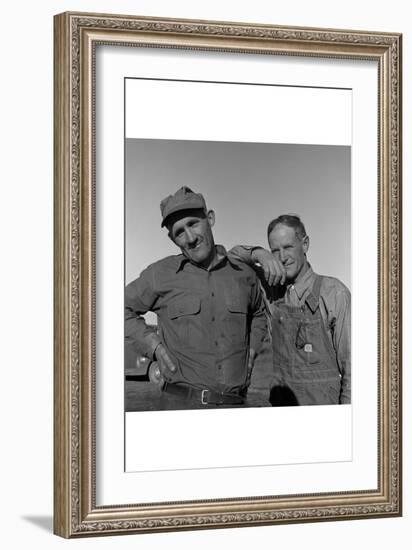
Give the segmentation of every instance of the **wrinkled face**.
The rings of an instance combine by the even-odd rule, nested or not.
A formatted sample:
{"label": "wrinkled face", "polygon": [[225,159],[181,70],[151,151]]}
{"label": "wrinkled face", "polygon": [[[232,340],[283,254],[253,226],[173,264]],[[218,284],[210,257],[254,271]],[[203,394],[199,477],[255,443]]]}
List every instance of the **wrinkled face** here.
{"label": "wrinkled face", "polygon": [[212,230],[215,220],[214,212],[210,211],[206,214],[200,211],[194,210],[192,211],[183,211],[174,217],[168,225],[169,232],[169,236],[187,258],[203,267],[208,267],[215,255],[214,240]]}
{"label": "wrinkled face", "polygon": [[286,280],[293,283],[302,271],[307,265],[306,255],[309,245],[309,239],[306,235],[302,240],[296,235],[294,228],[281,224],[277,224],[269,235],[269,246],[273,254],[283,265],[286,271]]}

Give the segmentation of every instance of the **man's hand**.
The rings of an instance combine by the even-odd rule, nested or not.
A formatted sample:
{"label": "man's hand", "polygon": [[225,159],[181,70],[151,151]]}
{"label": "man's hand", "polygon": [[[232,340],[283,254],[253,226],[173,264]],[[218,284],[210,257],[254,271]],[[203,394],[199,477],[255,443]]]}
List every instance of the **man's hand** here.
{"label": "man's hand", "polygon": [[275,286],[278,284],[284,285],[286,278],[286,272],[284,267],[280,261],[275,258],[271,252],[262,248],[258,248],[253,250],[251,255],[254,262],[258,263],[262,266],[264,273],[265,279],[269,286]]}
{"label": "man's hand", "polygon": [[156,367],[152,369],[151,374],[149,371],[149,377],[152,381],[157,383],[161,386],[163,386],[164,382],[170,379],[170,375],[176,372],[177,368],[164,345],[160,343],[155,350],[155,355]]}

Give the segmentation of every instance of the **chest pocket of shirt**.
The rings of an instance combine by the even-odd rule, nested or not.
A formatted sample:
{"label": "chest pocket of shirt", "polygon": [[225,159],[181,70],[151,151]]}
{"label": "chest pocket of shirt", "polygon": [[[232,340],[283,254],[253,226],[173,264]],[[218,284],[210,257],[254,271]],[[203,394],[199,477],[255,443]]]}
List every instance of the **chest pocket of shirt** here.
{"label": "chest pocket of shirt", "polygon": [[176,300],[168,305],[168,316],[171,322],[175,334],[181,345],[189,345],[192,343],[195,347],[198,342],[198,333],[201,329],[200,325],[199,314],[201,307],[200,298],[194,297],[184,297],[186,298]]}
{"label": "chest pocket of shirt", "polygon": [[231,340],[244,342],[245,341],[247,326],[247,320],[248,306],[246,296],[242,296],[233,292],[228,296],[227,301],[226,330],[227,335]]}

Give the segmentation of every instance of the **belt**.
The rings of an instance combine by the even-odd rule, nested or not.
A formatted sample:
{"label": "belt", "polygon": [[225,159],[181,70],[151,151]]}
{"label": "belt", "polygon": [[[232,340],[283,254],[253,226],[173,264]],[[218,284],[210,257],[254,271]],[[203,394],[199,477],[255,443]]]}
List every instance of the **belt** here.
{"label": "belt", "polygon": [[216,392],[206,389],[201,390],[186,386],[174,384],[166,382],[161,390],[174,395],[180,396],[183,398],[197,401],[204,405],[211,404],[217,405],[224,404],[244,404],[244,398],[240,395]]}

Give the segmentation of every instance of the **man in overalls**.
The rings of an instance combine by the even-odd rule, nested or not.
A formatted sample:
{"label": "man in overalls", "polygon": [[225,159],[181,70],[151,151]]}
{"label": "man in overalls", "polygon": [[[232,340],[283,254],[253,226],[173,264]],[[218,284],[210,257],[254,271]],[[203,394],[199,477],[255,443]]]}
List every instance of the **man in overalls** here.
{"label": "man in overalls", "polygon": [[309,240],[304,226],[299,217],[294,215],[282,215],[270,222],[268,229],[268,237],[270,252],[258,247],[236,247],[230,251],[248,263],[258,263],[263,267],[265,278],[264,284],[271,316],[274,376],[269,400],[273,406],[351,404],[350,317],[350,292],[342,282],[335,278],[318,275],[314,272],[307,259]]}

